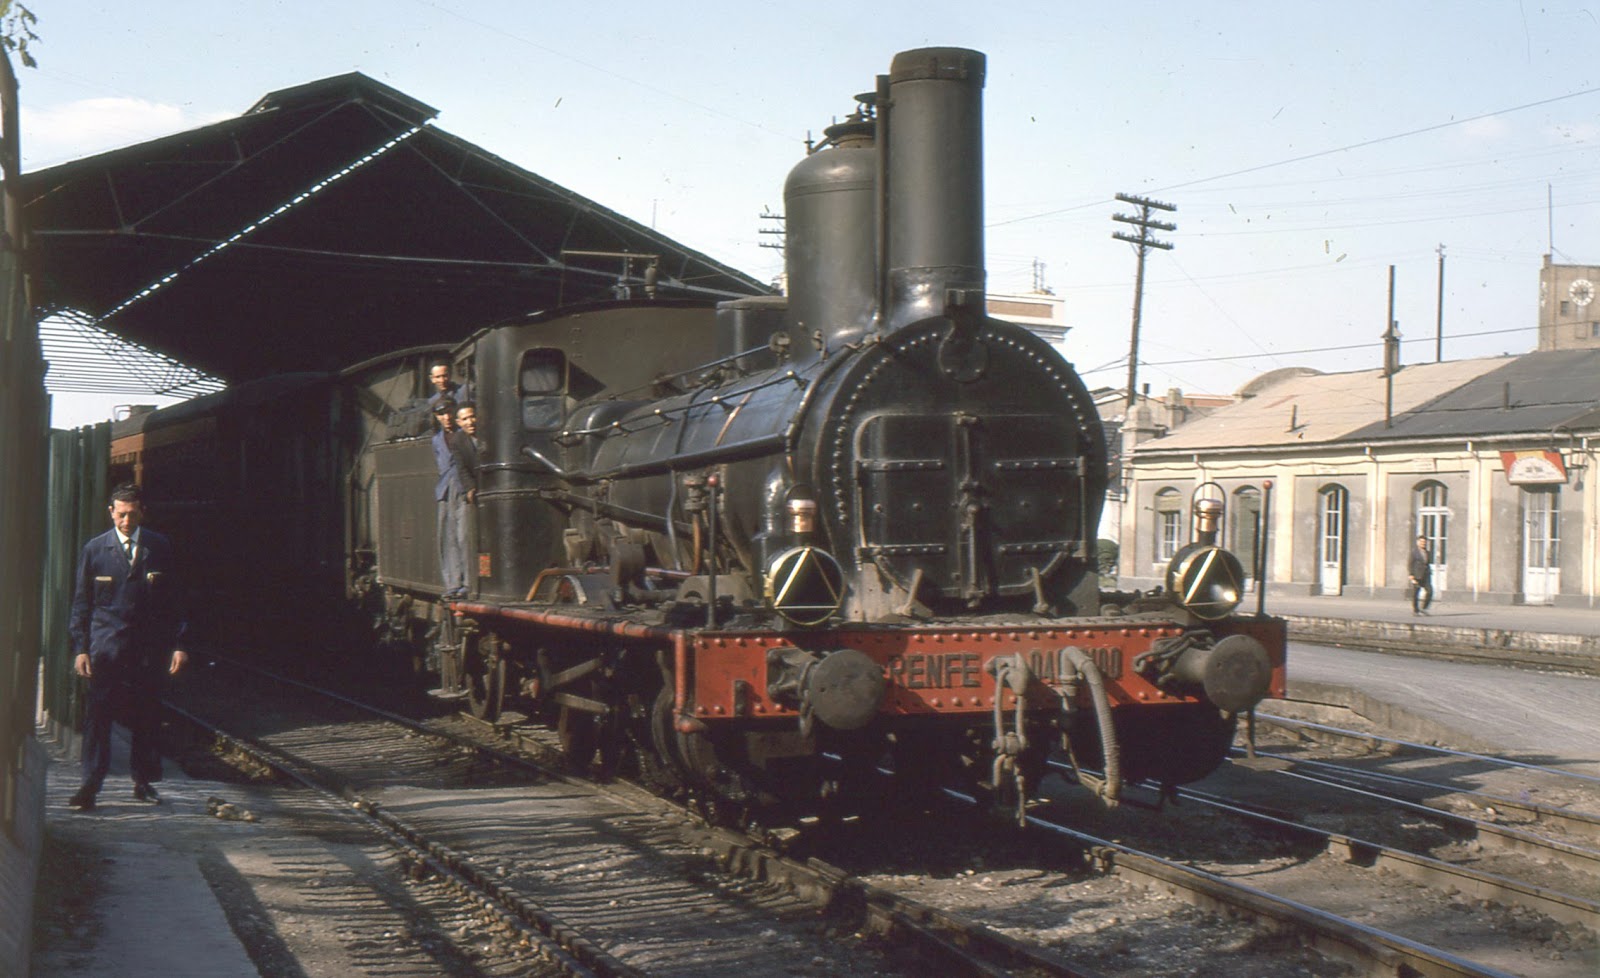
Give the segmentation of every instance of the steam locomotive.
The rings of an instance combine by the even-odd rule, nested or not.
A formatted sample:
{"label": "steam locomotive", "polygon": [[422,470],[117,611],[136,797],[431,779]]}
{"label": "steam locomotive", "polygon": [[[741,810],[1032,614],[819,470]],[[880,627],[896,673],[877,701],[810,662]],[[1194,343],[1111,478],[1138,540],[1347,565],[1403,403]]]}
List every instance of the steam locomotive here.
{"label": "steam locomotive", "polygon": [[[1174,558],[1165,590],[1103,593],[1094,556],[1108,454],[1096,408],[1075,370],[1043,339],[986,313],[982,213],[981,99],[986,59],[967,49],[905,51],[790,173],[785,186],[787,294],[710,304],[655,296],[560,309],[483,329],[452,349],[406,350],[239,409],[239,391],[154,415],[123,435],[193,460],[234,450],[245,424],[265,439],[304,438],[297,465],[313,471],[328,551],[301,559],[302,604],[369,608],[390,645],[424,648],[439,689],[490,722],[548,721],[575,768],[634,759],[665,783],[745,806],[852,796],[885,765],[906,785],[964,787],[1020,811],[1054,751],[1064,751],[1109,801],[1127,779],[1180,783],[1206,776],[1227,755],[1238,717],[1284,689],[1284,621],[1236,613],[1244,576],[1237,559],[1215,544],[1220,498],[1196,498],[1194,541]],[[433,529],[435,466],[420,400],[427,361],[442,352],[476,402],[484,444],[473,523],[472,586],[466,599],[443,598]],[[203,550],[207,507],[193,503],[185,532]],[[147,452],[138,472],[149,486],[169,470]],[[265,402],[300,412],[292,422],[262,421]]]}

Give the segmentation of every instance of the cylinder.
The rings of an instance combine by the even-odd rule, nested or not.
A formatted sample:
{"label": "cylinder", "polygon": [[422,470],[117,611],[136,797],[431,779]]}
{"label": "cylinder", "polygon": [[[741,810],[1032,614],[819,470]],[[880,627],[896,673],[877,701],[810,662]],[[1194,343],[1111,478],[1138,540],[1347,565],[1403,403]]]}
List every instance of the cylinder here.
{"label": "cylinder", "polygon": [[889,77],[886,257],[888,277],[887,327],[891,329],[945,313],[947,294],[953,289],[970,290],[980,298],[986,285],[983,241],[982,98],[986,60],[980,52],[956,48],[929,48],[904,52],[894,57]]}
{"label": "cylinder", "polygon": [[829,350],[854,341],[871,327],[876,311],[876,153],[871,124],[853,120],[827,128],[827,147],[811,154],[794,167],[785,184],[786,271],[795,360],[809,358],[815,349],[809,338],[820,332]]}

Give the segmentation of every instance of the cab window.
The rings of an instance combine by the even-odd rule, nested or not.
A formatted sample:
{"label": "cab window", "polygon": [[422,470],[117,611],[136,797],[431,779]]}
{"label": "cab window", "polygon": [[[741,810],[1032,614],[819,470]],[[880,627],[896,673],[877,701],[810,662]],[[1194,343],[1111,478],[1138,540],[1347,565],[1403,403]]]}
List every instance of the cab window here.
{"label": "cab window", "polygon": [[524,352],[519,373],[519,393],[523,428],[530,430],[550,430],[560,426],[565,411],[566,359],[559,350],[535,349]]}

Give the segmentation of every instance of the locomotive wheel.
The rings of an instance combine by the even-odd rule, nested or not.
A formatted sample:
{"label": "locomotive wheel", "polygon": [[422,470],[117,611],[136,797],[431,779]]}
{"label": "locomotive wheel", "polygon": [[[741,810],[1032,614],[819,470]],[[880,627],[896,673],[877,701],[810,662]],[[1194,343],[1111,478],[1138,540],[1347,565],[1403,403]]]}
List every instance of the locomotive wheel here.
{"label": "locomotive wheel", "polygon": [[677,738],[673,717],[674,693],[670,686],[663,686],[658,693],[651,708],[649,729],[652,765],[663,779],[672,789],[681,787],[686,783],[687,769],[677,750]]}
{"label": "locomotive wheel", "polygon": [[492,723],[498,720],[503,708],[506,681],[506,662],[498,653],[498,645],[492,635],[465,641],[461,677],[466,689],[469,708],[473,716]]}
{"label": "locomotive wheel", "polygon": [[587,773],[600,746],[600,717],[592,713],[561,705],[558,716],[557,731],[562,754],[570,770],[576,773]]}
{"label": "locomotive wheel", "polygon": [[497,658],[490,664],[485,664],[480,671],[467,672],[465,685],[467,690],[469,707],[475,717],[492,723],[498,720],[503,709],[506,669],[505,661]]}

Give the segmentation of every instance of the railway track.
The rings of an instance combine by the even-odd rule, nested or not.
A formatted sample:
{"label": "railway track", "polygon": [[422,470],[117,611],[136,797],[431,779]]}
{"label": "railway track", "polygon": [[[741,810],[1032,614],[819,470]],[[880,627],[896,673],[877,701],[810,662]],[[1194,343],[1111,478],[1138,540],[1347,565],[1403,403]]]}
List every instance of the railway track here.
{"label": "railway track", "polygon": [[[938,974],[987,976],[1016,973],[1067,978],[1092,978],[1060,957],[870,884],[820,860],[793,861],[736,832],[699,823],[685,810],[628,783],[596,785],[567,778],[545,765],[448,729],[468,725],[498,736],[506,729],[453,718],[422,723],[301,682],[272,676],[271,682],[296,691],[299,703],[268,705],[272,697],[255,695],[248,710],[231,694],[231,723],[199,716],[202,705],[182,711],[183,720],[316,792],[335,794],[391,843],[410,864],[438,877],[496,921],[506,938],[537,949],[543,963],[572,975],[765,974],[902,974],[934,969]],[[336,716],[308,706],[311,699],[336,706]],[[653,927],[660,933],[645,938],[627,931]]]}
{"label": "railway track", "polygon": [[[1471,853],[1454,861],[1429,855],[1424,848],[1391,845],[1266,811],[1262,802],[1235,803],[1218,793],[1184,789],[1157,820],[1138,821],[1115,815],[1099,819],[1100,833],[1083,831],[1084,809],[1054,814],[1047,808],[1029,818],[1030,827],[1056,835],[1081,852],[1102,871],[1175,896],[1192,906],[1254,920],[1261,931],[1286,936],[1367,974],[1426,975],[1590,975],[1599,961],[1593,936],[1600,921],[1600,903],[1593,899],[1600,877],[1586,872],[1590,854],[1562,841],[1442,813],[1395,798],[1364,792],[1367,805],[1390,808],[1405,820],[1424,815],[1463,835],[1483,832],[1520,858],[1510,869],[1532,872],[1525,877],[1472,864],[1482,858]],[[1214,844],[1209,852],[1188,833],[1171,838],[1171,821],[1192,819],[1203,808],[1206,822],[1198,831],[1214,838],[1245,833],[1252,838],[1234,848],[1250,852],[1259,845],[1268,855],[1241,860]],[[1561,875],[1566,887],[1538,883],[1540,865],[1551,860],[1580,867]],[[997,917],[970,912],[996,928],[1024,915],[1014,897]],[[1258,792],[1279,799],[1278,810],[1300,789],[1285,778],[1276,791]],[[1278,779],[1278,772],[1244,774],[1257,781]],[[1158,808],[1159,789],[1154,789],[1146,808]],[[1036,880],[1031,885],[1042,892],[1055,883]],[[1419,832],[1424,841],[1438,833]],[[1589,824],[1580,814],[1574,824]]]}
{"label": "railway track", "polygon": [[[1099,874],[1129,882],[1138,890],[1155,892],[1216,916],[1220,920],[1246,920],[1273,945],[1307,947],[1336,964],[1334,974],[1346,967],[1361,975],[1430,976],[1499,976],[1523,974],[1405,934],[1400,926],[1382,926],[1276,891],[1257,866],[1228,868],[1211,861],[1199,866],[1174,853],[1163,854],[1120,819],[1111,819],[1124,835],[1137,837],[1137,841],[1094,834],[1065,823],[1057,814],[1033,814],[1027,820],[1030,833],[1044,833],[1073,849]],[[1213,801],[1211,807],[1257,823],[1316,837],[1330,860],[1353,863],[1351,873],[1391,870],[1395,865],[1430,862],[1358,840],[1337,836]],[[1534,893],[1528,897],[1537,905],[1560,912],[1577,912],[1584,922],[1592,922],[1595,906],[1581,899],[1540,903],[1549,894]],[[1433,860],[1435,875],[1423,877],[1430,886],[1452,886],[1456,894],[1477,886],[1475,874],[1451,878],[1445,865]],[[1012,899],[992,917],[971,907],[967,911],[994,928],[1006,928],[1023,914]],[[1043,893],[1058,886],[1072,885],[1064,879],[1034,879],[1029,885]],[[1123,910],[1128,915],[1139,914],[1132,897]],[[1183,792],[1184,801],[1200,802],[1199,793]],[[951,792],[952,799],[971,804],[973,799]],[[1484,898],[1499,897],[1508,882]],[[1133,973],[1144,973],[1147,963],[1136,965]],[[1028,907],[1025,914],[1037,914],[1037,907]],[[1170,818],[1183,817],[1169,807]]]}
{"label": "railway track", "polygon": [[[1106,855],[1108,865],[1170,886],[1198,904],[1217,903],[1303,930],[1317,947],[1354,958],[1365,971],[1380,972],[1398,962],[1405,974],[1527,973],[1506,946],[1483,948],[1481,937],[1503,931],[1508,918],[1526,934],[1555,932],[1575,952],[1571,969],[1561,967],[1568,955],[1555,951],[1534,973],[1586,975],[1596,966],[1595,934],[1600,925],[1600,852],[1594,848],[1597,820],[1589,811],[1540,804],[1327,761],[1256,750],[1266,769],[1210,779],[1224,786],[1210,791],[1187,787],[1164,796],[1156,785],[1142,804],[1179,820],[1204,815],[1207,833],[1226,832],[1228,823],[1261,839],[1292,839],[1303,848],[1257,866],[1230,866],[1225,858],[1159,840],[1163,827],[1106,819],[1102,824],[1123,834],[1118,843],[1079,831],[1047,816],[1036,820],[1040,826]],[[1436,755],[1505,767],[1544,778],[1588,781],[1584,775],[1440,748],[1426,748]],[[1361,924],[1349,919],[1350,893],[1373,893]],[[1392,750],[1401,745],[1370,734],[1334,730],[1337,735]],[[1408,880],[1414,888],[1409,896],[1385,906],[1381,891],[1395,892],[1395,880]],[[1439,927],[1453,913],[1478,917],[1477,927]],[[1379,838],[1328,827],[1329,823],[1371,827]]]}
{"label": "railway track", "polygon": [[[1048,912],[1065,919],[1075,915],[1071,896],[1097,875],[1196,909],[1198,929],[1215,928],[1222,919],[1249,920],[1234,945],[1268,942],[1268,950],[1310,948],[1325,964],[1300,971],[1309,974],[1446,975],[1565,974],[1559,965],[1532,972],[1503,968],[1498,957],[1434,944],[1376,920],[1290,892],[1274,893],[1272,865],[1256,866],[1141,844],[1124,824],[1113,833],[1082,830],[1080,812],[1063,822],[1039,813],[1030,819],[1030,837],[1047,832],[1076,852],[1068,872],[1034,871],[1036,885],[1056,889],[1067,898]],[[893,879],[873,872],[873,860],[852,859],[809,837],[794,848],[805,860],[784,858],[757,840],[699,823],[677,809],[678,842],[714,862],[718,871],[742,874],[746,885],[770,898],[774,888],[811,908],[830,907],[832,934],[837,938],[842,914],[853,934],[890,935],[907,954],[939,962],[939,974],[1118,974],[1131,972],[1039,930],[1018,926],[984,902],[963,905],[922,898],[926,879]],[[1291,839],[1289,865],[1306,864],[1368,880],[1410,876],[1423,899],[1439,903],[1468,924],[1484,916],[1482,905],[1495,904],[1592,933],[1596,905],[1551,887],[1529,887],[1367,839],[1295,822],[1258,804],[1238,804],[1188,791],[1181,810],[1161,817],[1168,824],[1207,803],[1229,820],[1249,820],[1254,836]],[[560,764],[559,745],[525,728],[455,717],[420,723],[390,714],[407,732],[382,735],[386,754],[405,753],[393,745],[451,737],[450,760],[429,762],[435,771],[466,767],[452,776],[500,785],[508,796],[538,784],[558,784],[615,798],[632,812],[669,804],[628,784],[582,785],[553,776],[549,766]],[[375,788],[376,803],[361,806],[387,815],[426,810],[425,786]],[[444,844],[444,848],[486,850],[489,867],[466,871],[493,880],[504,878],[509,857],[503,831],[491,846]],[[542,832],[567,832],[560,819],[566,815],[527,822]],[[301,743],[325,738],[312,723],[302,723],[314,732],[289,738]],[[342,753],[370,759],[379,748],[346,749]],[[608,947],[618,942],[603,936],[585,938],[591,946]],[[489,913],[514,919],[515,901]],[[529,764],[529,754],[547,758],[546,765]],[[1480,920],[1485,934],[1495,930],[1493,920]],[[1170,906],[1150,913],[1174,919]],[[348,709],[366,711],[366,706],[344,699]],[[585,934],[581,920],[564,929]],[[1251,974],[1248,965],[1228,973]],[[517,819],[509,810],[494,817]],[[517,899],[531,900],[525,887]],[[625,945],[617,957],[629,961]]]}

